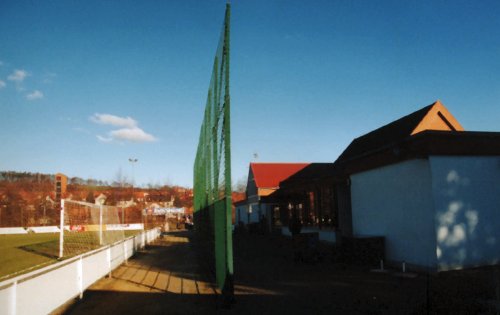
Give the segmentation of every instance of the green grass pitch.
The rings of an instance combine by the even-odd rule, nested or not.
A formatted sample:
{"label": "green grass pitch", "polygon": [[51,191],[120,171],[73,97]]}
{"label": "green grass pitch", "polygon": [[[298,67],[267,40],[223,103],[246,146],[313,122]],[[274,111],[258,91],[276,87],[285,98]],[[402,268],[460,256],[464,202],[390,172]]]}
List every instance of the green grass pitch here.
{"label": "green grass pitch", "polygon": [[[42,233],[39,234],[0,235],[0,281],[40,268],[58,261],[59,247],[59,233]],[[65,259],[97,248],[99,247],[98,236],[97,232],[78,232],[65,235]],[[141,231],[125,231],[125,237],[138,234]],[[110,233],[118,234],[116,231],[104,232],[104,238],[109,238]],[[84,236],[86,241],[82,243],[82,236]]]}

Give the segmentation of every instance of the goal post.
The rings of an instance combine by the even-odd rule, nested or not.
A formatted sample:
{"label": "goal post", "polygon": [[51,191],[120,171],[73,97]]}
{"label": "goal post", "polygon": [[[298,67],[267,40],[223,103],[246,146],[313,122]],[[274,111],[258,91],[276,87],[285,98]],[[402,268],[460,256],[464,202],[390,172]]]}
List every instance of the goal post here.
{"label": "goal post", "polygon": [[119,207],[94,204],[86,202],[65,199],[61,200],[60,223],[59,258],[63,258],[76,255],[107,245],[112,244],[125,238],[125,226],[122,221],[120,214],[123,210]]}
{"label": "goal post", "polygon": [[64,217],[65,199],[61,200],[60,220],[60,227],[59,246],[59,259],[62,259],[64,255]]}

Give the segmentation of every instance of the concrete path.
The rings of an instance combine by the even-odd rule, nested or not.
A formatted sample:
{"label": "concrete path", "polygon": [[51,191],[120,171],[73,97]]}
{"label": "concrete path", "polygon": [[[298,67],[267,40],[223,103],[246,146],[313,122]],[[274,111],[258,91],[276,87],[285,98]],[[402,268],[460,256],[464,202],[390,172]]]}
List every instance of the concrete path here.
{"label": "concrete path", "polygon": [[170,234],[156,241],[124,264],[113,271],[112,277],[102,279],[90,287],[84,294],[83,300],[79,301],[63,313],[68,314],[174,314],[215,313],[217,293],[197,264],[195,254],[190,245],[187,231]]}

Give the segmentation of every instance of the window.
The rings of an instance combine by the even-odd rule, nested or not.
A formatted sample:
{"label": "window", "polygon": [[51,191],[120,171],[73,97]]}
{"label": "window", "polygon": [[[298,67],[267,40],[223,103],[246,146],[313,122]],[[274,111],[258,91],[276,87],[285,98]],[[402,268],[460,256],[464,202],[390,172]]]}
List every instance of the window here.
{"label": "window", "polygon": [[273,225],[276,226],[281,226],[282,224],[281,220],[280,219],[280,207],[276,205],[271,207],[273,207]]}

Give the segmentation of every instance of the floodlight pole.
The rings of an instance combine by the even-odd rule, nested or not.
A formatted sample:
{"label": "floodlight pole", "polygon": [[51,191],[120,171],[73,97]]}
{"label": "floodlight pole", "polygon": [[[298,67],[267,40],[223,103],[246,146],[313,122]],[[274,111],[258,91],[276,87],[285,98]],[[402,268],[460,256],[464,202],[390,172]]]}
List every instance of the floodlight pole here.
{"label": "floodlight pole", "polygon": [[[136,158],[129,158],[129,162],[131,163],[132,167],[132,202],[134,199],[134,187],[135,175],[135,171],[134,166],[137,161],[138,163],[138,159]],[[122,224],[125,224],[124,219],[124,208],[122,211]]]}
{"label": "floodlight pole", "polygon": [[133,197],[134,187],[135,175],[134,164],[138,162],[138,159],[136,158],[129,158],[129,162],[131,163],[132,167],[132,199]]}
{"label": "floodlight pole", "polygon": [[[129,158],[128,160],[132,166],[132,203],[134,200],[134,187],[135,175],[135,171],[134,166],[136,162],[137,164],[138,159],[133,158]],[[125,224],[125,209],[122,209],[122,224]]]}

